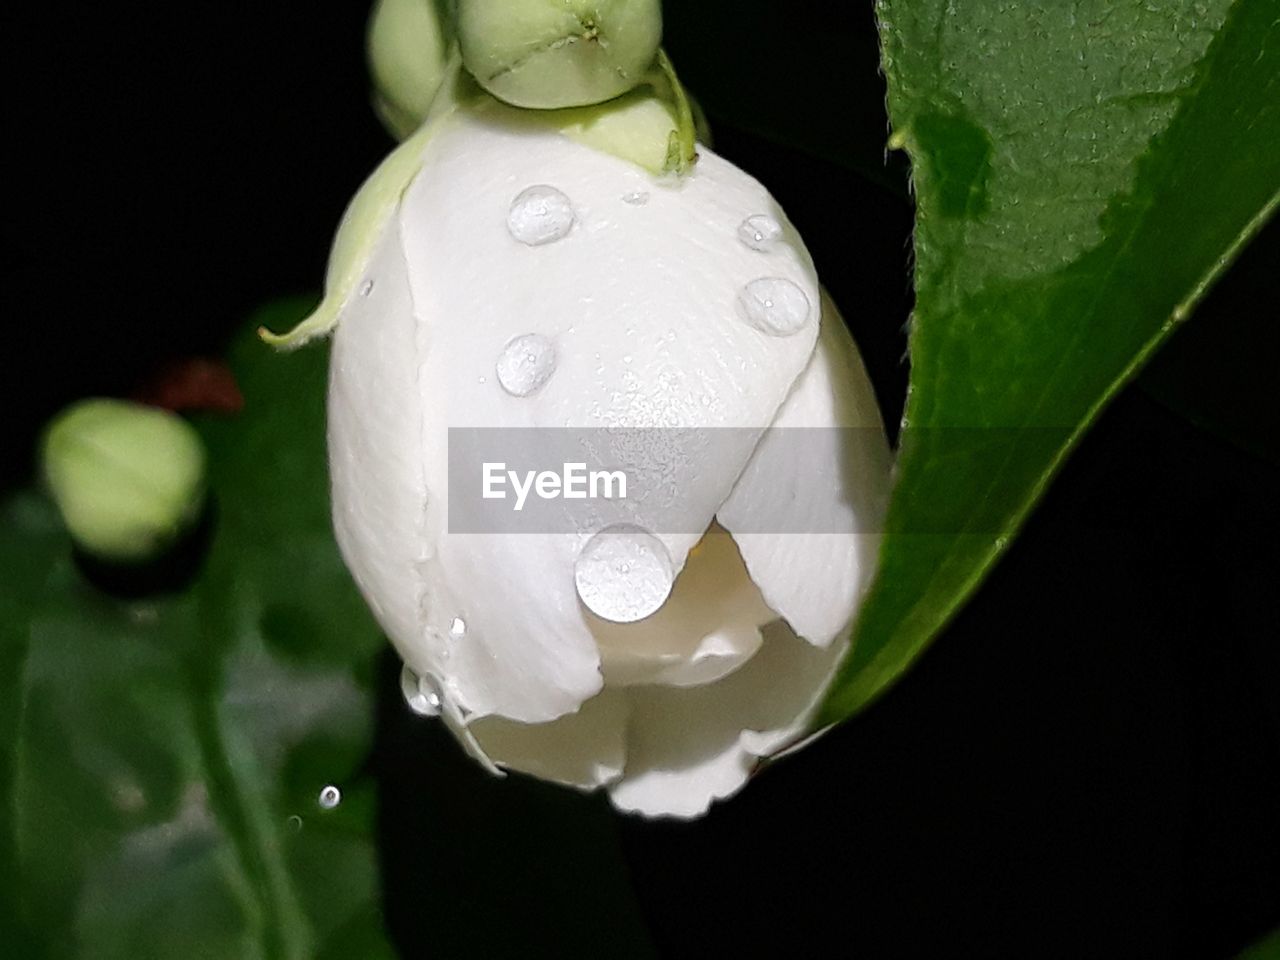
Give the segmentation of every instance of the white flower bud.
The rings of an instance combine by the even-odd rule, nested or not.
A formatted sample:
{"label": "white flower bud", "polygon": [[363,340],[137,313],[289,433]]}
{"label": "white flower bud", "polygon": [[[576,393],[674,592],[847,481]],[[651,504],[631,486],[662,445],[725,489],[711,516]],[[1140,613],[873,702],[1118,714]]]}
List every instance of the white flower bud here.
{"label": "white flower bud", "polygon": [[[415,712],[440,715],[477,760],[587,789],[606,788],[618,807],[651,815],[695,816],[741,787],[757,762],[803,737],[847,644],[849,627],[873,569],[888,485],[889,455],[873,393],[846,327],[820,288],[804,244],[763,186],[708,150],[683,178],[660,177],[616,155],[635,132],[643,145],[666,123],[640,102],[612,116],[610,151],[590,147],[590,124],[555,126],[486,100],[468,103],[440,122],[385,216],[370,220],[358,257],[345,257],[353,293],[332,303],[337,323],[331,361],[329,436],[335,531],[352,575],[406,663],[405,691]],[[451,427],[639,432],[659,441],[673,429],[715,440],[667,454],[661,442],[647,451],[670,493],[636,503],[630,523],[549,531],[470,533],[450,529],[463,490],[450,473]],[[785,428],[819,428],[798,457]]]}
{"label": "white flower bud", "polygon": [[498,98],[518,107],[557,108],[599,103],[624,93],[642,81],[653,63],[662,36],[661,0],[488,0],[458,0],[458,31],[464,65],[483,87]]}
{"label": "white flower bud", "polygon": [[197,433],[186,421],[166,411],[120,400],[88,399],[71,406],[50,423],[42,443],[42,468],[50,491],[75,542],[88,553],[110,561],[135,562],[149,560],[171,544],[197,519],[204,501],[205,452]]}

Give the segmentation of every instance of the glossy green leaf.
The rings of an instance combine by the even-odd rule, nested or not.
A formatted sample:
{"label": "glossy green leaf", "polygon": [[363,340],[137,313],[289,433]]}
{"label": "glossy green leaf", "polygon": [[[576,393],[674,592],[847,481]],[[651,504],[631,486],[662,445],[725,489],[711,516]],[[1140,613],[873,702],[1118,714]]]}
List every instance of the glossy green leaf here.
{"label": "glossy green leaf", "polygon": [[[123,600],[94,587],[76,566],[47,501],[28,493],[7,505],[0,529],[0,557],[6,578],[21,574],[25,582],[0,605],[5,686],[0,730],[8,761],[0,784],[13,817],[5,838],[14,857],[21,919],[54,957],[133,958],[191,956],[230,958],[392,957],[382,930],[373,831],[373,783],[362,771],[371,738],[370,668],[383,640],[347,577],[330,534],[323,418],[326,352],[320,348],[283,358],[259,344],[251,331],[260,323],[284,327],[304,314],[307,304],[294,301],[263,312],[237,342],[230,359],[247,402],[242,415],[199,423],[209,450],[215,513],[211,551],[194,584],[180,592]],[[319,803],[321,791],[332,784],[342,792],[336,807]]]}
{"label": "glossy green leaf", "polygon": [[878,5],[894,145],[905,147],[912,163],[917,202],[915,286],[917,301],[911,332],[911,386],[881,568],[856,630],[855,645],[824,708],[823,720],[838,721],[868,704],[903,672],[982,580],[1064,459],[1106,403],[1195,304],[1275,207],[1280,172],[1280,23],[1270,0],[1212,0],[1118,5],[1111,2],[959,4],[946,0],[882,0]]}

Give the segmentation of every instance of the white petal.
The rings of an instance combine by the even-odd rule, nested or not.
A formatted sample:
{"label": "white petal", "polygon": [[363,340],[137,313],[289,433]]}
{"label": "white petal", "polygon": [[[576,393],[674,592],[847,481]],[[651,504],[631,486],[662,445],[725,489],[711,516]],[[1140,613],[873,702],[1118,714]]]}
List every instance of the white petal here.
{"label": "white petal", "polygon": [[589,789],[613,782],[621,775],[625,754],[624,741],[627,711],[625,695],[618,691],[606,689],[582,705],[579,711],[542,724],[526,724],[497,717],[482,718],[470,724],[469,731],[481,749],[500,766],[568,785]]}
{"label": "white petal", "polygon": [[[576,552],[574,537],[546,534],[436,534],[436,552],[422,564],[425,592],[422,615],[426,621],[425,652],[445,681],[445,691],[471,716],[497,715],[525,722],[545,722],[572,712],[600,690],[599,653],[579,606],[571,570]],[[445,489],[444,481],[429,474],[429,490]],[[435,499],[429,512],[434,516],[447,507]],[[466,624],[461,636],[451,628],[456,619]],[[444,452],[428,445],[428,459]],[[552,576],[548,572],[568,568],[568,575]]]}
{"label": "white petal", "polygon": [[[384,630],[415,674],[438,677],[445,716],[461,731],[460,713],[481,714],[499,710],[519,719],[545,720],[570,712],[600,689],[599,654],[579,611],[571,577],[564,583],[558,599],[545,583],[505,582],[505,564],[538,569],[546,553],[525,537],[478,537],[462,551],[456,540],[438,549],[446,502],[443,478],[428,487],[425,460],[443,464],[445,454],[425,445],[419,381],[423,331],[413,315],[398,222],[394,220],[377,242],[370,264],[335,333],[330,372],[329,441],[335,532],[345,561]],[[475,622],[461,637],[452,629],[456,618]],[[472,599],[469,605],[457,600],[459,593]]]}
{"label": "white petal", "polygon": [[662,684],[676,686],[693,686],[718,680],[744,664],[761,645],[760,627],[776,618],[748,575],[731,536],[715,526],[691,552],[667,602],[656,614],[635,623],[620,624],[589,617],[601,651],[603,671],[607,685]]}
{"label": "white petal", "polygon": [[739,670],[716,683],[690,688],[638,687],[626,691],[630,701],[626,763],[623,778],[610,787],[611,800],[620,809],[652,816],[695,817],[704,814],[712,801],[729,796],[743,786],[759,758],[774,751],[804,732],[846,645],[840,642],[822,650],[799,639],[779,620],[765,628],[765,640],[759,652]]}
{"label": "white petal", "polygon": [[328,435],[333,520],[337,542],[348,567],[377,620],[413,672],[422,677],[441,700],[437,707],[473,757],[492,767],[465,731],[461,711],[449,689],[436,680],[447,672],[437,647],[426,642],[422,611],[424,588],[426,493],[421,462],[421,415],[415,400],[417,392],[416,330],[398,225],[393,219],[374,243],[369,261],[335,331],[330,363]]}
{"label": "white petal", "polygon": [[797,634],[822,647],[848,629],[874,569],[888,496],[891,459],[876,400],[857,350],[837,310],[823,291],[822,326],[818,346],[717,517],[733,534],[751,575],[771,608],[787,619]]}
{"label": "white petal", "polygon": [[[678,186],[664,186],[625,162],[571,142],[557,133],[461,114],[443,122],[424,155],[422,172],[407,192],[400,219],[417,324],[418,396],[402,401],[423,411],[421,453],[428,502],[424,610],[428,625],[416,660],[444,673],[447,690],[467,712],[535,722],[568,714],[599,689],[598,654],[574,588],[574,564],[586,534],[448,534],[448,428],[452,427],[749,427],[720,433],[725,442],[660,462],[678,494],[639,518],[663,540],[678,572],[808,358],[817,334],[818,291],[807,253],[795,238],[764,257],[738,240],[737,229],[744,217],[761,212],[786,220],[761,185],[709,152]],[[813,304],[813,316],[791,335],[769,335],[747,322],[738,301],[744,286],[762,276],[784,279]],[[534,246],[518,241],[507,228],[511,202],[528,187],[543,184],[562,190],[572,204],[576,220],[566,235]],[[507,343],[529,333],[554,343],[555,369],[526,392],[508,392],[498,380],[498,361]],[[456,616],[468,624],[464,640],[451,642],[447,627]],[[651,200],[641,207],[622,199],[640,186],[650,190]]]}
{"label": "white petal", "polygon": [[348,302],[334,336],[329,370],[328,442],[335,534],[346,564],[384,631],[419,674],[428,671],[432,665],[412,658],[421,635],[419,616],[420,579],[415,566],[420,554],[426,497],[421,469],[420,416],[416,406],[415,324],[398,226],[392,220],[374,244],[364,275],[356,281],[356,295]]}
{"label": "white petal", "polygon": [[[736,230],[744,217],[762,211],[786,221],[763,186],[707,150],[692,175],[674,184],[655,180],[632,165],[531,125],[513,125],[498,111],[491,116],[459,115],[441,129],[428,147],[423,171],[407,193],[403,221],[416,311],[430,329],[431,413],[449,426],[545,427],[766,427],[810,355],[817,332],[818,292],[812,266],[798,239],[765,257],[740,242]],[[755,446],[755,434],[734,430],[714,452],[685,451],[678,463],[655,452],[679,496],[657,505],[647,526],[663,537],[678,570]],[[738,299],[747,284],[765,275],[791,281],[813,304],[811,322],[792,336],[768,336],[745,321]],[[531,247],[512,238],[506,226],[512,200],[534,185],[552,186],[567,197],[577,217],[570,233],[556,241]],[[506,344],[532,332],[555,343],[557,370],[532,396],[511,396],[499,385],[493,369]],[[640,188],[651,194],[644,206],[629,205],[622,198]]]}

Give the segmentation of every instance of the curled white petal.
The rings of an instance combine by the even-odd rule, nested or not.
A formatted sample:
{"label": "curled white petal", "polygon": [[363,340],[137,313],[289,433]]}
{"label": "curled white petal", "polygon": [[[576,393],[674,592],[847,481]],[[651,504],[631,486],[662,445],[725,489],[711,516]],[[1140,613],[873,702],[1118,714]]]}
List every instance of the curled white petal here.
{"label": "curled white petal", "polygon": [[627,755],[623,777],[609,788],[611,799],[619,809],[651,816],[689,818],[704,814],[713,801],[731,796],[744,785],[759,759],[804,733],[811,716],[840,658],[841,644],[819,649],[799,639],[779,620],[765,629],[765,640],[759,652],[740,669],[716,683],[690,688],[647,687],[630,690]]}
{"label": "curled white petal", "polygon": [[875,396],[863,364],[838,312],[824,290],[822,297],[822,327],[818,346],[717,517],[734,534],[748,569],[772,609],[787,619],[795,632],[822,647],[848,628],[875,567],[889,491],[890,454]]}

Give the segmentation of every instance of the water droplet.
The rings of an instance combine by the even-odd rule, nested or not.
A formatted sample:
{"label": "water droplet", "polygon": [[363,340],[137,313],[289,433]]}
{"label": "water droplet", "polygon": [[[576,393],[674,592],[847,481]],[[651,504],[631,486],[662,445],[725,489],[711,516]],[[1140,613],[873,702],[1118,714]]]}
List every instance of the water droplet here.
{"label": "water droplet", "polygon": [[360,289],[360,297],[368,297],[373,290],[375,285],[374,280],[370,279],[365,280]]}
{"label": "water droplet", "polygon": [[646,204],[648,202],[650,195],[647,191],[633,191],[623,195],[622,199],[625,203],[638,206]]}
{"label": "water droplet", "polygon": [[786,336],[794,334],[804,327],[808,320],[810,311],[810,302],[805,293],[792,281],[781,278],[761,278],[752,281],[745,286],[739,296],[738,303],[743,316],[752,326],[764,333],[773,336]]}
{"label": "water droplet", "polygon": [[764,214],[757,214],[747,218],[739,225],[737,233],[740,240],[749,247],[758,251],[767,251],[773,247],[782,236],[782,226],[773,218]]}
{"label": "water droplet", "polygon": [[644,529],[631,524],[616,524],[599,531],[584,546],[575,564],[575,583],[582,602],[597,616],[614,622],[627,623],[643,619],[658,610],[670,594],[674,577],[670,556],[662,542]]}
{"label": "water droplet", "polygon": [[402,670],[400,681],[402,694],[411,710],[419,715],[431,717],[438,716],[440,709],[440,697],[433,685],[417,675],[409,666],[405,665]]}
{"label": "water droplet", "polygon": [[464,620],[460,617],[454,617],[451,623],[449,632],[454,639],[459,639],[466,635],[467,626]]}
{"label": "water droplet", "polygon": [[301,831],[303,825],[303,821],[301,817],[295,814],[288,817],[287,822],[290,827],[295,833]]}
{"label": "water droplet", "polygon": [[507,221],[509,231],[516,240],[531,246],[546,244],[561,239],[569,233],[575,220],[575,215],[568,197],[563,192],[549,185],[536,185],[527,188],[517,195],[511,204]]}
{"label": "water droplet", "polygon": [[337,807],[341,801],[341,790],[335,785],[330,784],[321,789],[318,799],[318,803],[321,808],[327,810],[331,810]]}
{"label": "water droplet", "polygon": [[503,389],[513,396],[522,397],[530,395],[541,387],[550,377],[555,370],[557,359],[554,343],[548,338],[540,334],[531,333],[518,336],[507,343],[495,366],[497,377]]}
{"label": "water droplet", "polygon": [[994,545],[997,551],[1003,550],[1007,547],[1009,540],[1008,536],[1001,536],[996,538]]}

